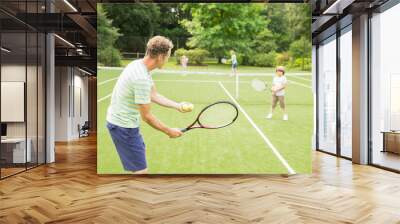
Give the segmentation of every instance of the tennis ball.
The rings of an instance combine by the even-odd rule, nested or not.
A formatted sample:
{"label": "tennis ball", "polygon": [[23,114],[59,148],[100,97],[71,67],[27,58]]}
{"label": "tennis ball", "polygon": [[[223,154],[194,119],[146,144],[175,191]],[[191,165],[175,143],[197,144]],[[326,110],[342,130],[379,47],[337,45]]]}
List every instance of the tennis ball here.
{"label": "tennis ball", "polygon": [[190,103],[183,103],[181,107],[182,111],[186,112],[190,112],[194,109],[194,105]]}

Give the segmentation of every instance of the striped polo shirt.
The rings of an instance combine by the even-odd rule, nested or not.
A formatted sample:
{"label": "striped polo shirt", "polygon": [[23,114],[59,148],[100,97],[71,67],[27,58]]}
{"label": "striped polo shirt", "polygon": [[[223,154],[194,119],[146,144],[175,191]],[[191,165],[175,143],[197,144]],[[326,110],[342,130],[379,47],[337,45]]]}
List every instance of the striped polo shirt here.
{"label": "striped polo shirt", "polygon": [[110,105],[107,112],[107,121],[115,125],[126,128],[136,128],[140,126],[140,119],[139,104],[149,104],[151,101],[151,89],[154,83],[142,59],[140,59],[132,62],[123,70],[113,90]]}

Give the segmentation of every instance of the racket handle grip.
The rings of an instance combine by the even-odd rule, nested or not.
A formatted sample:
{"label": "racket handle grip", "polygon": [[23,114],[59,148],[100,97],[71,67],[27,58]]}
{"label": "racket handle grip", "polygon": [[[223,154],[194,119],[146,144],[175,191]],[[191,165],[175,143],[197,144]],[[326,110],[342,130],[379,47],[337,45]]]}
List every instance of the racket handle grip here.
{"label": "racket handle grip", "polygon": [[187,129],[189,128],[185,128],[181,129],[181,133],[182,131],[183,133],[189,130]]}

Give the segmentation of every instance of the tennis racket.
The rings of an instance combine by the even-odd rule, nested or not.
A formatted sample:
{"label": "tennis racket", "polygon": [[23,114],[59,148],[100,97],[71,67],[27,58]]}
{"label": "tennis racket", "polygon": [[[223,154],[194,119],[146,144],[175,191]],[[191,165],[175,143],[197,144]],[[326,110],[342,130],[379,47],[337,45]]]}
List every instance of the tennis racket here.
{"label": "tennis racket", "polygon": [[266,83],[258,79],[253,79],[251,83],[252,88],[257,91],[260,92],[266,90],[267,86]]}
{"label": "tennis racket", "polygon": [[225,64],[227,63],[227,59],[223,58],[222,57],[221,61],[224,65]]}
{"label": "tennis racket", "polygon": [[225,127],[230,125],[235,122],[238,117],[239,112],[237,106],[231,102],[227,101],[220,101],[213,103],[202,109],[202,110],[199,114],[194,122],[187,127],[181,130],[183,133],[190,130],[199,128],[208,129],[217,129]]}

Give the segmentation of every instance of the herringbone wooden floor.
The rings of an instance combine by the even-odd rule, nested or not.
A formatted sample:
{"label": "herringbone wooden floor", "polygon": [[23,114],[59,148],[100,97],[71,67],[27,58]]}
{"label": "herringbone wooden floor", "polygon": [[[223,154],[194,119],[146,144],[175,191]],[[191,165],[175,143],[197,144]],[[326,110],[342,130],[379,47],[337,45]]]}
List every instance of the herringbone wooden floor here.
{"label": "herringbone wooden floor", "polygon": [[310,175],[296,175],[291,177],[262,175],[258,176],[239,175],[219,176],[152,176],[144,177],[122,176],[97,176],[96,171],[96,139],[92,137],[80,141],[57,145],[57,163],[40,167],[10,178],[0,181],[0,223],[153,223],[371,223],[375,224],[400,223],[400,175],[384,171],[373,167],[353,165],[348,161],[320,153],[314,153],[314,173]]}

